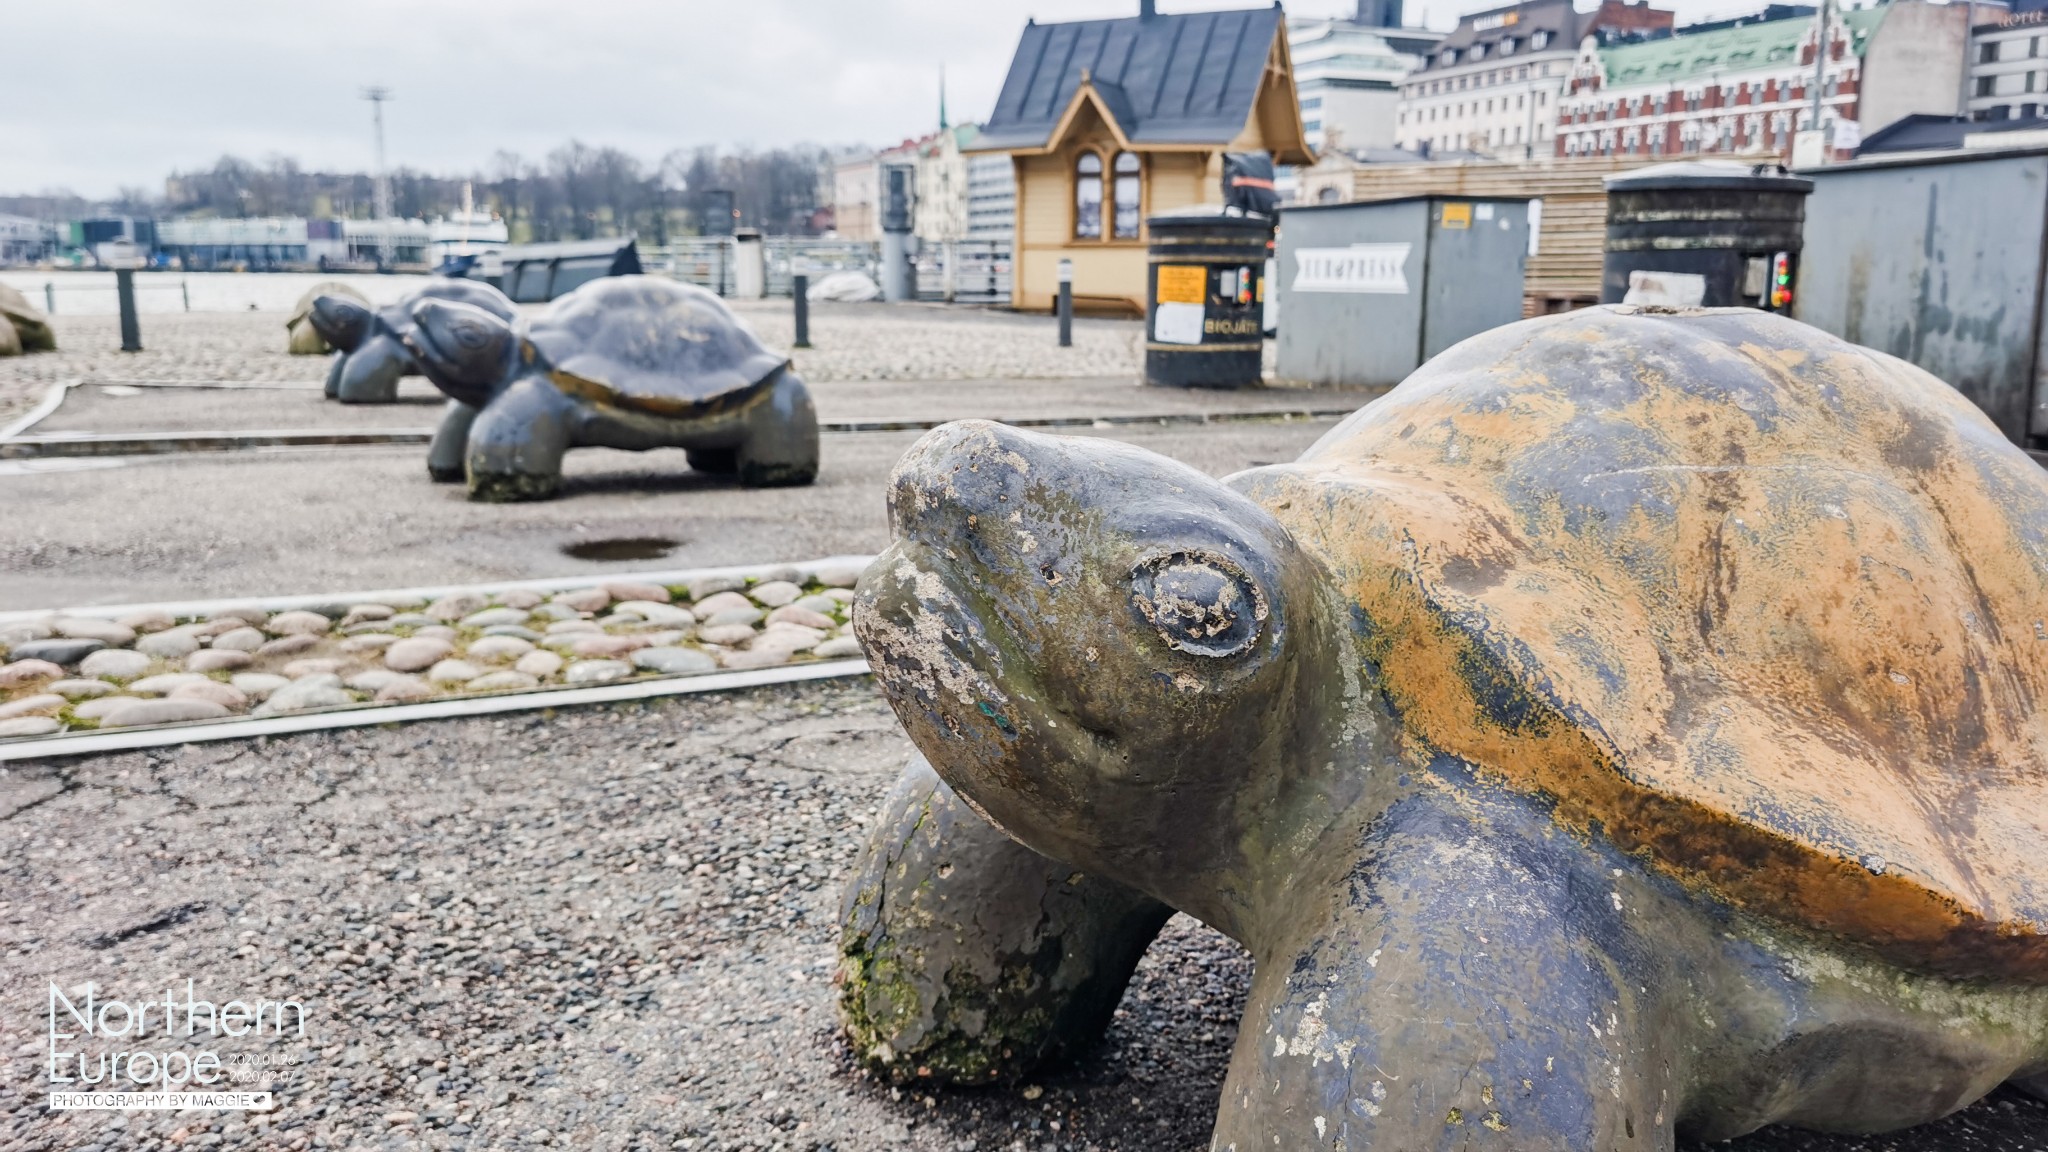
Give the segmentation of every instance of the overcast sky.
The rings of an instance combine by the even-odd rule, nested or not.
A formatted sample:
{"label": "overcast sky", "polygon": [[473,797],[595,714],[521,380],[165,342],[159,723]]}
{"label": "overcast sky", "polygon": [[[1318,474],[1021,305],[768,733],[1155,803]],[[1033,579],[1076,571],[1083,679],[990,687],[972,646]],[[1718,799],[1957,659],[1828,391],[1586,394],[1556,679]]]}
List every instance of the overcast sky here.
{"label": "overcast sky", "polygon": [[[368,0],[321,4],[255,0],[60,0],[6,4],[6,58],[0,65],[0,192],[72,191],[97,198],[128,184],[160,192],[167,172],[208,167],[225,152],[257,160],[282,153],[315,170],[368,170],[374,157],[369,107],[357,97],[362,85],[388,84],[387,143],[391,164],[450,174],[482,170],[500,148],[535,159],[572,137],[654,159],[679,146],[890,143],[935,127],[939,68],[945,66],[949,110],[956,123],[986,116],[1025,18],[1053,21],[1134,12],[1138,0]],[[1406,18],[1448,28],[1460,13],[1492,6],[1493,0],[1409,0]],[[1765,0],[1663,0],[1685,20],[1762,8]],[[1293,17],[1335,15],[1353,8],[1349,0],[1288,0]],[[1245,0],[1160,0],[1164,12],[1245,6]]]}

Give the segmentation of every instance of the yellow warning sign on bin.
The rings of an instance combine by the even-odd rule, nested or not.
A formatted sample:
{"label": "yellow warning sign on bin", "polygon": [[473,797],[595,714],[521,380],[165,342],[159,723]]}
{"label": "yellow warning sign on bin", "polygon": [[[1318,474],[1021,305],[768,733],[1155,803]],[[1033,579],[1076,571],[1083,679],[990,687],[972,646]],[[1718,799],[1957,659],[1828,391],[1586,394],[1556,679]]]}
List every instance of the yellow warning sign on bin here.
{"label": "yellow warning sign on bin", "polygon": [[1447,229],[1469,229],[1472,221],[1472,205],[1468,203],[1447,203],[1443,206],[1442,217],[1442,226]]}
{"label": "yellow warning sign on bin", "polygon": [[1198,265],[1159,265],[1157,272],[1157,301],[1163,303],[1202,304],[1206,302],[1206,267]]}

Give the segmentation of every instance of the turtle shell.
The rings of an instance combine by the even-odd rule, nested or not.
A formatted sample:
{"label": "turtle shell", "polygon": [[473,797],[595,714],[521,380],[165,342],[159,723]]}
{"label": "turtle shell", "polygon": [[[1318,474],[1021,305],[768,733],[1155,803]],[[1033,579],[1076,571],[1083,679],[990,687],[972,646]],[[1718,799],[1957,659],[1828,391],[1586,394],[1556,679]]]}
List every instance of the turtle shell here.
{"label": "turtle shell", "polygon": [[1616,306],[1508,325],[1454,347],[1329,433],[1295,465],[1248,475],[1244,484],[1325,560],[1357,611],[1362,644],[1417,759],[1474,765],[1483,777],[1548,799],[1557,818],[1745,909],[1866,943],[1896,960],[1945,974],[2048,982],[2048,605],[2048,476],[1960,394],[1917,367],[1788,320],[1746,309],[1670,310]]}
{"label": "turtle shell", "polygon": [[709,416],[746,402],[789,363],[786,357],[768,351],[748,328],[710,291],[662,277],[638,275],[601,278],[560,298],[530,325],[526,341],[561,390],[602,405],[676,418]]}
{"label": "turtle shell", "polygon": [[411,312],[413,304],[422,299],[433,298],[468,304],[478,307],[508,322],[517,316],[517,306],[499,290],[486,283],[461,278],[431,277],[426,284],[403,297],[399,301],[377,310],[378,322],[394,334],[402,333],[412,326]]}
{"label": "turtle shell", "polygon": [[33,306],[21,292],[7,285],[0,285],[0,320],[9,324],[16,336],[17,352],[26,351],[30,352],[55,350],[54,334],[45,315]]}

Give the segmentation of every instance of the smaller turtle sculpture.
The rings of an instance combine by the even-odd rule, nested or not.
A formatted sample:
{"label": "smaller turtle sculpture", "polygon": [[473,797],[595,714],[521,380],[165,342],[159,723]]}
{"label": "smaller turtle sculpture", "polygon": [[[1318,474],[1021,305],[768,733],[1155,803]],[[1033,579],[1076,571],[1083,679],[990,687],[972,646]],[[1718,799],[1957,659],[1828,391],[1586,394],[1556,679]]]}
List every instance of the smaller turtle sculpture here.
{"label": "smaller turtle sculpture", "polygon": [[288,337],[287,350],[290,355],[325,355],[335,350],[311,322],[314,302],[322,296],[335,296],[351,301],[366,309],[372,308],[368,299],[353,287],[341,281],[328,280],[313,284],[298,300],[286,322]]}
{"label": "smaller turtle sculpture", "polygon": [[1509,324],[1455,346],[1328,433],[1298,461],[1218,479],[1129,445],[965,421],[933,430],[896,467],[887,499],[895,540],[860,579],[854,623],[877,679],[920,753],[885,810],[845,909],[841,1003],[857,1052],[895,1079],[996,1080],[1090,1040],[1168,907],[1193,915],[1244,944],[1257,963],[1213,1133],[1216,1152],[1419,1149],[1669,1152],[1678,1136],[1721,1141],[1773,1122],[1840,1132],[1879,1132],[1941,1118],[2004,1083],[2048,1095],[2048,474],[1961,396],[1919,368],[1768,313],[1616,306]]}
{"label": "smaller turtle sculpture", "polygon": [[749,487],[804,485],[817,476],[819,445],[815,412],[807,387],[784,356],[771,352],[711,292],[661,277],[635,275],[596,280],[558,299],[545,313],[523,324],[447,298],[416,300],[403,341],[451,403],[429,450],[429,472],[439,482],[467,481],[472,500],[509,501],[547,498],[559,486],[563,455],[571,447],[596,446],[635,451],[683,447],[693,469],[730,475]]}
{"label": "smaller turtle sculpture", "polygon": [[47,317],[31,305],[24,295],[8,285],[0,285],[0,324],[12,328],[13,344],[18,345],[13,353],[0,351],[0,355],[57,350],[55,338]]}
{"label": "smaller turtle sculpture", "polygon": [[338,352],[327,373],[325,389],[327,397],[351,404],[390,403],[396,400],[400,377],[424,374],[402,337],[412,322],[412,307],[421,300],[441,300],[464,303],[508,322],[517,315],[516,306],[499,290],[478,281],[437,277],[395,303],[375,309],[353,294],[323,294],[312,299],[308,319],[315,332]]}

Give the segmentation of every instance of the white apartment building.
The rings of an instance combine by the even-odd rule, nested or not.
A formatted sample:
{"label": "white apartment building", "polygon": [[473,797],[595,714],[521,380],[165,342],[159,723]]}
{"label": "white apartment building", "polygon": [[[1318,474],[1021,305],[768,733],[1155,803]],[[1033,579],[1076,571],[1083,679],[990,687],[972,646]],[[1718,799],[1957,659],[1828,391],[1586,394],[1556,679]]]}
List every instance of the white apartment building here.
{"label": "white apartment building", "polygon": [[1607,41],[1654,34],[1671,27],[1672,12],[1649,7],[1647,0],[1604,0],[1598,10],[1576,13],[1569,0],[1535,0],[1466,16],[1403,85],[1396,126],[1396,146],[1427,154],[1463,150],[1513,160],[1554,153],[1554,129],[1559,102],[1581,42],[1589,35]]}
{"label": "white apartment building", "polygon": [[915,158],[917,169],[913,232],[921,242],[935,244],[964,239],[968,232],[969,186],[968,158],[962,152],[979,135],[979,125],[948,126],[920,143]]}
{"label": "white apartment building", "polygon": [[[2028,119],[2048,116],[2048,8],[2035,7],[2006,11],[1979,4],[1977,12],[1979,21],[1972,29],[1967,112],[1972,120]],[[1987,11],[1996,13],[1994,20],[1982,20]]]}
{"label": "white apartment building", "polygon": [[1015,233],[1016,193],[1014,162],[1007,153],[972,153],[967,158],[967,234],[968,239],[1013,242]]}

